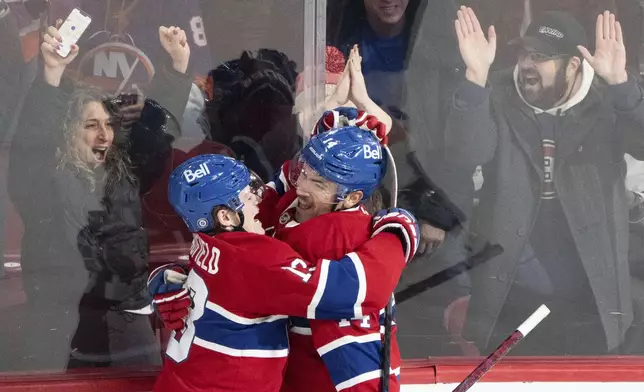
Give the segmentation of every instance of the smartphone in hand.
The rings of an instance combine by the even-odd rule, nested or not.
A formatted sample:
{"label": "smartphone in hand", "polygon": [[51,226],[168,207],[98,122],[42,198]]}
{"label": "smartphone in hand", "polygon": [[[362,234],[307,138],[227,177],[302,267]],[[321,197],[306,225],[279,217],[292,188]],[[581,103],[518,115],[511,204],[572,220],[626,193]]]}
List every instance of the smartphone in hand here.
{"label": "smartphone in hand", "polygon": [[61,47],[55,51],[62,57],[67,57],[69,54],[73,45],[78,41],[91,22],[91,18],[89,15],[77,8],[74,8],[59,29],[59,33],[62,38]]}

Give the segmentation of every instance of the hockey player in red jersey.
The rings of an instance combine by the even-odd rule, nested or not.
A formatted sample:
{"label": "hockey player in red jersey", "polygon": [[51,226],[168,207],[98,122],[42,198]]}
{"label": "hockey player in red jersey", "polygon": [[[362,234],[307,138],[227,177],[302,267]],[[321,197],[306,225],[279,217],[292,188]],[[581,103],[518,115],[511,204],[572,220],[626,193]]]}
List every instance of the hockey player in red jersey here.
{"label": "hockey player in red jersey", "polygon": [[[371,217],[360,204],[369,197],[382,180],[386,169],[386,159],[376,137],[370,132],[354,127],[358,125],[376,130],[382,136],[383,124],[358,109],[340,108],[326,113],[315,128],[321,132],[342,124],[355,125],[340,129],[335,129],[313,136],[298,158],[286,164],[279,176],[270,185],[273,190],[261,205],[265,225],[274,228],[276,238],[283,240],[306,257],[334,259],[358,247],[371,237]],[[329,321],[292,318],[289,333],[291,349],[282,392],[309,391],[329,392],[337,390],[355,392],[380,391],[382,361],[381,316],[384,312],[365,313],[356,320]],[[391,352],[390,391],[399,391],[400,356],[395,338],[394,326]],[[393,209],[378,214],[384,227],[390,223],[403,224],[414,219],[402,210]],[[394,256],[383,254],[380,261],[390,258],[390,273],[395,275],[403,265],[396,262]],[[376,278],[368,281],[368,287],[390,294]],[[415,248],[417,231],[407,239],[412,244],[408,249]],[[405,262],[414,256],[406,254]],[[327,235],[311,235],[311,233],[324,233]],[[365,268],[370,268],[365,260]]]}
{"label": "hockey player in red jersey", "polygon": [[372,268],[364,268],[362,260],[374,260],[385,252],[397,253],[398,258],[410,248],[399,239],[409,236],[403,227],[392,228],[390,233],[380,233],[360,248],[336,261],[322,260],[314,264],[305,261],[283,242],[261,235],[264,231],[256,218],[259,198],[250,191],[250,175],[246,167],[231,158],[215,155],[205,155],[188,160],[174,171],[170,181],[169,196],[172,205],[195,235],[190,256],[191,269],[184,290],[163,293],[162,285],[172,274],[172,269],[155,271],[149,280],[158,307],[182,308],[190,300],[190,311],[181,330],[173,332],[167,350],[168,357],[154,391],[276,391],[280,389],[288,348],[286,329],[287,318],[278,314],[305,316],[309,318],[350,319],[375,311],[387,302],[388,295],[372,291],[366,285],[366,280],[379,280],[392,291],[399,277],[384,276],[385,268],[370,262]]}

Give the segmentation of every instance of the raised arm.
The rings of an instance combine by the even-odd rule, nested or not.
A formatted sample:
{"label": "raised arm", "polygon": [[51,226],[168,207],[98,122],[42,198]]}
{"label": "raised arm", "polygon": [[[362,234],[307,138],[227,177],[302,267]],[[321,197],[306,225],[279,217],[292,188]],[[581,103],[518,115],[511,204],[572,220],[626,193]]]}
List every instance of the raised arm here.
{"label": "raised arm", "polygon": [[619,134],[625,150],[638,159],[644,159],[644,97],[642,89],[637,83],[634,78],[629,76],[626,70],[626,51],[623,39],[622,29],[614,14],[606,11],[597,16],[595,53],[591,54],[588,49],[580,46],[579,49],[587,62],[592,66],[596,74],[607,83],[609,96],[616,113],[616,130]]}
{"label": "raised arm", "polygon": [[8,6],[1,0],[0,1],[0,48],[2,48],[2,54],[0,57],[0,86],[2,86],[2,91],[0,91],[0,127],[3,127],[0,132],[4,133],[13,116],[16,105],[16,92],[20,91],[20,81],[18,76],[25,64],[23,58],[20,41],[18,25]]}
{"label": "raised arm", "polygon": [[[9,187],[12,199],[21,208],[36,208],[41,197],[51,194],[51,189],[47,188],[51,183],[57,163],[56,158],[56,149],[63,145],[63,120],[66,114],[70,96],[60,87],[62,76],[67,65],[72,62],[78,53],[78,48],[75,44],[67,58],[62,58],[55,51],[61,39],[56,28],[51,26],[43,37],[41,48],[43,63],[43,73],[36,78],[26,98],[16,132],[11,144],[10,161],[10,166],[8,175]],[[31,178],[43,178],[47,181],[27,181]]]}
{"label": "raised arm", "polygon": [[140,119],[133,124],[130,133],[130,158],[133,164],[135,174],[141,181],[141,191],[144,192],[152,186],[164,170],[167,158],[171,153],[173,141],[181,136],[183,114],[188,101],[193,78],[186,74],[190,57],[190,50],[185,33],[181,28],[160,26],[159,31],[159,37],[160,43],[168,55],[169,61],[158,69],[147,94],[147,98],[140,113]]}
{"label": "raised arm", "polygon": [[[170,27],[160,26],[158,31],[160,43],[168,56],[168,61],[161,66],[156,73],[147,96],[151,99],[155,101],[169,112],[177,119],[182,119],[189,97],[191,87],[193,80],[192,76],[187,73],[191,53],[185,31],[177,27]],[[179,133],[172,136],[179,137]]]}
{"label": "raised arm", "polygon": [[490,90],[486,88],[489,71],[495,57],[496,47],[496,36],[494,27],[490,25],[487,38],[476,16],[471,8],[461,7],[457,14],[458,18],[455,22],[455,27],[461,55],[466,65],[465,79],[460,87],[456,92],[450,105],[446,123],[445,135],[446,151],[445,156],[452,162],[479,165],[492,159],[496,148],[497,138],[497,128],[491,114],[490,101]]}

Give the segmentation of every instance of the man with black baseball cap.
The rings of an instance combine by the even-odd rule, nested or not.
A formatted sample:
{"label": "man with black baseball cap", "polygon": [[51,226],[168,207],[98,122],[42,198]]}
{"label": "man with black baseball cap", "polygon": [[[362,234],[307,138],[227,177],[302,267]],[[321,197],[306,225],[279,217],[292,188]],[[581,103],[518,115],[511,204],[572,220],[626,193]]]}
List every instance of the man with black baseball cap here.
{"label": "man with black baseball cap", "polygon": [[533,48],[537,53],[541,53],[552,56],[563,55],[581,55],[578,46],[587,46],[587,38],[586,33],[583,27],[576,19],[566,12],[554,11],[542,13],[534,22],[530,24],[523,37],[518,38],[510,42],[511,45],[520,45]]}
{"label": "man with black baseball cap", "polygon": [[[587,46],[587,39],[585,31],[578,21],[565,12],[552,11],[541,14],[528,28],[524,36],[509,42],[517,49],[518,63],[516,78],[518,89],[527,103],[545,110],[553,108],[556,104],[567,101],[579,87],[574,83],[579,82],[580,64],[582,58],[582,53],[579,48]],[[593,78],[590,67],[582,77],[586,79],[589,85]]]}
{"label": "man with black baseball cap", "polygon": [[475,342],[482,350],[490,350],[529,313],[545,302],[553,312],[513,353],[532,355],[581,355],[617,352],[633,319],[628,262],[628,218],[624,181],[624,153],[629,152],[638,159],[644,159],[644,112],[643,91],[626,71],[626,57],[621,28],[614,15],[607,11],[597,17],[595,53],[589,53],[585,31],[574,18],[563,12],[547,12],[537,16],[522,37],[510,42],[517,51],[517,63],[512,73],[488,84],[488,73],[496,53],[496,34],[493,26],[484,34],[474,11],[461,6],[455,26],[461,54],[467,67],[466,78],[454,96],[446,126],[447,157],[458,163],[483,165],[485,182],[481,191],[477,213],[470,226],[475,236],[472,252],[477,253],[485,243],[500,244],[505,252],[472,271],[472,292],[463,337]]}

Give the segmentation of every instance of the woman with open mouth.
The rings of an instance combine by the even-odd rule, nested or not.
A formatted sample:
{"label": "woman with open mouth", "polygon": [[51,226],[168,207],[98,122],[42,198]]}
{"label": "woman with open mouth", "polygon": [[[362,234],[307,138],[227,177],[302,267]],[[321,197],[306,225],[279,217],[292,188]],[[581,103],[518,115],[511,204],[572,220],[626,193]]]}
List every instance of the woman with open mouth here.
{"label": "woman with open mouth", "polygon": [[62,41],[56,28],[50,26],[41,46],[44,68],[29,92],[16,135],[12,142],[9,174],[10,194],[24,224],[21,257],[24,289],[27,295],[22,352],[14,357],[26,359],[21,370],[47,370],[60,371],[74,367],[99,367],[121,365],[151,365],[160,363],[159,349],[147,316],[151,299],[147,293],[148,261],[148,236],[143,228],[140,194],[148,190],[162,172],[172,147],[171,142],[179,136],[179,125],[174,118],[183,113],[193,79],[186,74],[190,52],[184,31],[176,27],[159,29],[161,44],[172,60],[172,67],[159,67],[148,94],[159,102],[148,99],[138,104],[126,95],[109,97],[97,89],[74,86],[62,77],[65,69],[79,53],[78,46],[74,45],[69,55],[63,58],[55,51]]}

